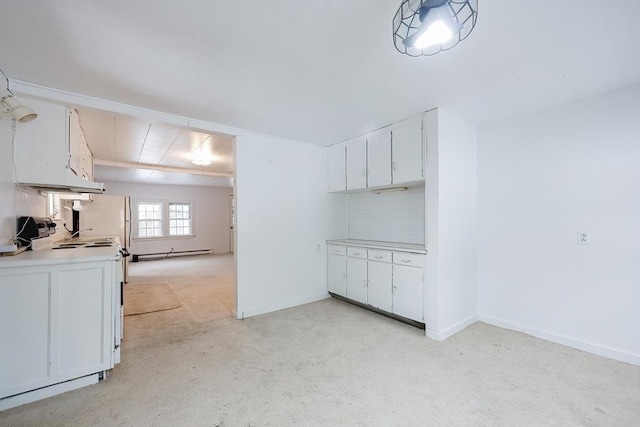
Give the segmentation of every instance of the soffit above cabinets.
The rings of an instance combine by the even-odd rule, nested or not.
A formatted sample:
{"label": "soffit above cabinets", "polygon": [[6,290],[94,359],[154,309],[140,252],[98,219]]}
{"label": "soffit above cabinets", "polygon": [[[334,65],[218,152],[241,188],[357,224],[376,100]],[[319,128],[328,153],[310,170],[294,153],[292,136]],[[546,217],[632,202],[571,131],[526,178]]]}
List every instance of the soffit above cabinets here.
{"label": "soffit above cabinets", "polygon": [[[96,160],[95,172],[97,180],[147,183],[228,187],[232,186],[234,146],[233,137],[229,135],[200,132],[160,123],[156,123],[140,118],[110,113],[88,108],[77,108],[80,124],[88,144]],[[192,163],[192,158],[199,152],[204,152],[211,156],[212,164],[204,166],[199,166]]]}

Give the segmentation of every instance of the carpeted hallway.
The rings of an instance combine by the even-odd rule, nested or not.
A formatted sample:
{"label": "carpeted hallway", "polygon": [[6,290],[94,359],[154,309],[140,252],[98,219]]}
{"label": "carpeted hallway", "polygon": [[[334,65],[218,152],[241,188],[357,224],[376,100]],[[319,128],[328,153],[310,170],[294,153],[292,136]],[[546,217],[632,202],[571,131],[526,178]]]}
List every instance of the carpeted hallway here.
{"label": "carpeted hallway", "polygon": [[206,426],[546,426],[636,426],[640,424],[640,368],[480,323],[440,343],[425,339],[423,331],[336,300],[331,299],[240,321],[233,319],[233,259],[230,255],[171,259],[133,264],[131,284],[147,282],[153,276],[168,284],[183,304],[180,308],[127,317],[122,361],[102,383],[0,413],[1,426]]}

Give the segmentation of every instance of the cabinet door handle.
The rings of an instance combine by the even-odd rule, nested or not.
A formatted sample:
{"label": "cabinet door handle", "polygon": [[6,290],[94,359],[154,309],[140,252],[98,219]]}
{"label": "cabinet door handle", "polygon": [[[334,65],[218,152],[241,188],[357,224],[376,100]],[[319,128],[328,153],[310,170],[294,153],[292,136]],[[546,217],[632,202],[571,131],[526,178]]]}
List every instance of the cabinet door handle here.
{"label": "cabinet door handle", "polygon": [[357,256],[360,255],[360,252],[354,252],[353,254]]}
{"label": "cabinet door handle", "polygon": [[394,162],[396,161],[392,162],[392,171],[396,171],[396,162]]}
{"label": "cabinet door handle", "polygon": [[373,257],[376,259],[381,259],[384,257],[378,255],[378,256]]}
{"label": "cabinet door handle", "polygon": [[368,283],[367,279],[363,279],[363,285],[361,286],[366,287],[367,287],[367,281]]}
{"label": "cabinet door handle", "polygon": [[394,285],[392,287],[392,295],[395,295],[396,293],[395,291],[397,287],[398,286]]}
{"label": "cabinet door handle", "polygon": [[343,273],[342,276],[343,283],[344,282],[346,281],[346,273]]}
{"label": "cabinet door handle", "polygon": [[370,280],[367,280],[367,288],[371,287],[370,286]]}
{"label": "cabinet door handle", "polygon": [[409,259],[402,259],[401,261],[405,263],[411,263],[411,260]]}

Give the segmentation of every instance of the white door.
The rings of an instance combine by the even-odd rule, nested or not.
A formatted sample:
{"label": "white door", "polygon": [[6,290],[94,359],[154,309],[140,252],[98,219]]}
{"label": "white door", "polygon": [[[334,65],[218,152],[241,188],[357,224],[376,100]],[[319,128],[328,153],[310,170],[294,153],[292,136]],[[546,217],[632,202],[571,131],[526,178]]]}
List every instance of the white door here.
{"label": "white door", "polygon": [[31,272],[18,272],[18,268],[13,270],[16,274],[3,275],[0,279],[0,398],[19,393],[46,385],[50,376],[49,355],[50,291],[50,272],[40,272],[35,268],[31,268]]}
{"label": "white door", "polygon": [[365,259],[347,257],[347,297],[355,301],[365,304],[367,303],[367,260]]}
{"label": "white door", "polygon": [[346,280],[347,274],[347,260],[346,256],[329,254],[328,259],[328,291],[341,296],[346,297],[347,295],[347,284]]}
{"label": "white door", "polygon": [[366,172],[367,172],[366,155],[366,140],[363,140],[347,145],[346,150],[347,178],[347,190],[363,189],[367,187]]}
{"label": "white door", "polygon": [[53,318],[51,326],[52,356],[52,365],[57,367],[54,375],[59,376],[78,377],[111,368],[111,355],[114,343],[112,325],[112,285],[107,281],[115,279],[111,277],[112,273],[105,263],[87,263],[61,267],[51,274],[59,274],[59,282],[52,290],[52,306]]}
{"label": "white door", "polygon": [[346,149],[343,143],[329,147],[327,150],[328,184],[328,192],[334,192],[342,191],[346,190]]}
{"label": "white door", "polygon": [[367,140],[367,159],[368,181],[368,187],[376,187],[388,185],[392,184],[391,169],[391,132],[386,132],[372,137]]}
{"label": "white door", "polygon": [[368,278],[369,282],[368,293],[368,304],[385,311],[390,312],[392,311],[392,264],[380,262],[369,261],[368,266]]}
{"label": "white door", "polygon": [[422,305],[423,297],[423,269],[419,267],[411,267],[400,265],[393,265],[393,308],[392,312],[403,317],[421,322],[423,321],[423,309]]}
{"label": "white door", "polygon": [[398,184],[422,180],[423,178],[423,160],[422,137],[422,123],[419,121],[407,124],[392,131],[392,168],[393,184]]}

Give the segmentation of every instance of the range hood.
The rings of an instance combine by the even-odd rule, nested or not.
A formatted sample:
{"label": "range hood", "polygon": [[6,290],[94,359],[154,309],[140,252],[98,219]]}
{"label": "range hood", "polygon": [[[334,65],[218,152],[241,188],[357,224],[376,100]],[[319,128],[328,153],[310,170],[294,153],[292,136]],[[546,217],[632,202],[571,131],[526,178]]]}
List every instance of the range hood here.
{"label": "range hood", "polygon": [[28,186],[40,191],[49,193],[53,192],[58,193],[80,193],[103,194],[105,190],[104,188],[104,184],[100,182],[93,182],[77,176],[70,170],[66,168],[66,176],[61,177],[62,179],[51,182],[43,183],[31,183],[25,182],[20,184],[23,185]]}
{"label": "range hood", "polygon": [[49,193],[82,193],[103,194],[105,184],[93,181],[93,156],[89,149],[81,129],[77,112],[67,106],[31,99],[28,104],[38,113],[38,118],[26,124],[21,124],[17,131],[14,150],[16,166],[15,175],[16,183]]}

